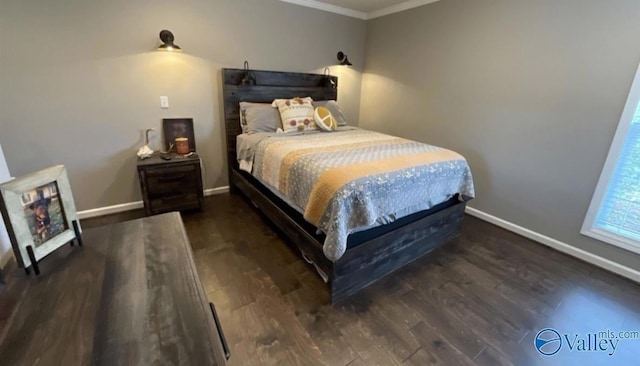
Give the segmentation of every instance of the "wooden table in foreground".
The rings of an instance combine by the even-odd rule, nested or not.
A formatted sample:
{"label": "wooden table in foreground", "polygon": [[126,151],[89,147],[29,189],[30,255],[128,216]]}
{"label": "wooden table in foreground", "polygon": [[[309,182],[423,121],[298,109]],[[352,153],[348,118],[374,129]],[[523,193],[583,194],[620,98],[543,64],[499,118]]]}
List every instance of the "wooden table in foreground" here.
{"label": "wooden table in foreground", "polygon": [[84,248],[65,246],[42,261],[40,277],[28,277],[17,269],[5,274],[7,283],[4,289],[0,289],[0,364],[7,365],[226,365],[226,360],[218,327],[195,269],[189,242],[179,214],[175,212],[83,231]]}

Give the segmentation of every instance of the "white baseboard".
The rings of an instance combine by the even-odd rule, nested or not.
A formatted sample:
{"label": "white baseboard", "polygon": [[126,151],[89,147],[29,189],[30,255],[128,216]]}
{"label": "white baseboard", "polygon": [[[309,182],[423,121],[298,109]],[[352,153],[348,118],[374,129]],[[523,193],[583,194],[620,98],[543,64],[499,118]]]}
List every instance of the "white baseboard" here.
{"label": "white baseboard", "polygon": [[569,255],[609,271],[630,279],[636,282],[640,282],[640,271],[622,265],[605,258],[596,255],[555,239],[536,232],[468,206],[466,206],[466,213],[473,216],[520,235],[545,245]]}
{"label": "white baseboard", "polygon": [[76,212],[80,220],[94,217],[107,215],[138,209],[144,207],[142,201],[136,201],[132,202],[103,207],[92,209],[80,211]]}
{"label": "white baseboard", "polygon": [[[103,207],[92,209],[87,210],[79,211],[77,213],[79,219],[84,219],[118,213],[142,208],[144,208],[143,201],[136,201],[132,202]],[[210,196],[219,194],[223,194],[229,192],[229,186],[224,186],[220,187],[209,189],[204,190],[204,196]]]}
{"label": "white baseboard", "polygon": [[228,193],[229,191],[229,186],[224,186],[220,187],[209,189],[204,190],[204,196],[210,196],[215,195]]}

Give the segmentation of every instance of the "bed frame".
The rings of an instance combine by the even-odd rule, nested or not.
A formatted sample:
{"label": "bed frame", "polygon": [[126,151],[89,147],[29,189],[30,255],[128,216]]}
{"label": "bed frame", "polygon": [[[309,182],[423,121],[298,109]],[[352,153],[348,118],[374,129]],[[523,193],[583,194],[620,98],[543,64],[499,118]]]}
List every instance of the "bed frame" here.
{"label": "bed frame", "polygon": [[316,228],[306,221],[299,212],[292,208],[251,175],[239,170],[236,155],[236,137],[242,132],[239,121],[239,101],[271,103],[276,98],[310,97],[316,100],[336,100],[338,79],[334,76],[312,74],[251,70],[254,81],[247,82],[246,71],[242,69],[223,69],[222,73],[229,184],[231,194],[242,193],[273,222],[301,253],[306,262],[312,263],[329,284],[332,305],[369,285],[384,276],[430,252],[459,235],[462,220],[464,215],[465,203],[456,197],[433,208],[407,217],[390,224],[375,228],[349,236],[346,253],[337,261],[332,263],[325,257],[322,250],[325,235],[315,235]]}

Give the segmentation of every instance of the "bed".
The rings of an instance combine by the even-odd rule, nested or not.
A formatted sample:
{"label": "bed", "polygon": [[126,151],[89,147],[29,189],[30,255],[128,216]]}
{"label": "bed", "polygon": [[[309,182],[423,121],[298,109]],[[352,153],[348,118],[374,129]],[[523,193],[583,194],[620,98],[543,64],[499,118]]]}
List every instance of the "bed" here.
{"label": "bed", "polygon": [[[305,213],[270,185],[241,168],[238,162],[238,139],[243,132],[240,123],[240,102],[269,103],[278,98],[310,97],[314,100],[337,100],[338,77],[327,75],[251,70],[251,80],[248,84],[247,71],[242,69],[223,69],[222,74],[229,185],[231,194],[244,194],[270,220],[276,225],[305,260],[313,266],[329,286],[332,304],[337,303],[386,275],[432,251],[459,235],[466,202],[471,197],[456,194],[429,208],[403,216],[391,222],[352,232],[345,238],[341,250],[335,255],[327,254],[325,242],[328,236],[333,239],[332,233],[318,229],[318,222],[312,223],[305,219]],[[340,132],[344,134],[363,135],[356,129],[344,128],[355,132]]]}

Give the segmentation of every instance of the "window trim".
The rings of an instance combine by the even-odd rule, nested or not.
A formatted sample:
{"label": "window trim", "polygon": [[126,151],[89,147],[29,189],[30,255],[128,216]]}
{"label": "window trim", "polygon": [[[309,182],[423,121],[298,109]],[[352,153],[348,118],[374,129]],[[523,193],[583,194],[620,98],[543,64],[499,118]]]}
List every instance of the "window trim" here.
{"label": "window trim", "polygon": [[608,186],[613,174],[619,156],[623,147],[631,125],[632,120],[640,102],[640,63],[636,72],[621,116],[611,145],[604,166],[602,170],[594,193],[583,223],[580,233],[593,238],[636,253],[640,255],[640,241],[636,241],[599,228],[594,227],[595,221],[599,210],[602,205]]}

